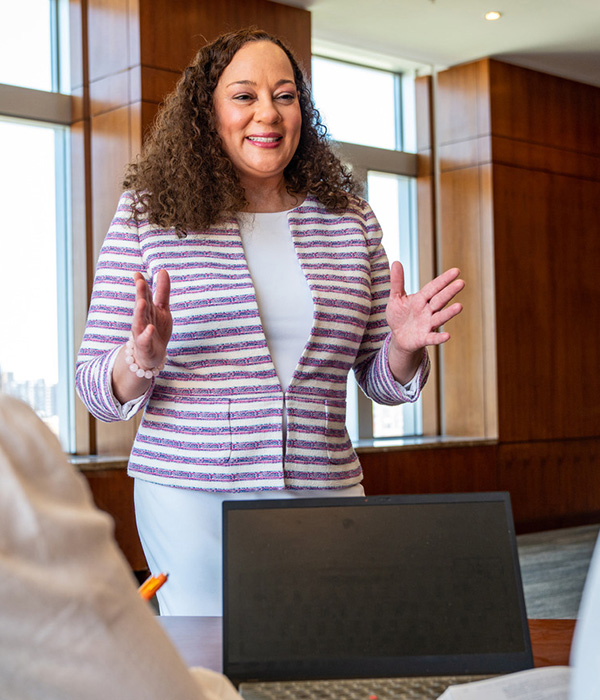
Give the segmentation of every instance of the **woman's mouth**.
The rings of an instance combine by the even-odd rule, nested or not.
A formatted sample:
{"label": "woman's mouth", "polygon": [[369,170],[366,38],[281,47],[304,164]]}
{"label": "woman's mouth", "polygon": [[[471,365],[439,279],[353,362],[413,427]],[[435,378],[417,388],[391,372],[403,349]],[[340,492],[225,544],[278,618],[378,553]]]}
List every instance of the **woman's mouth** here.
{"label": "woman's mouth", "polygon": [[275,146],[279,144],[283,137],[278,134],[271,134],[267,135],[253,135],[246,137],[252,144],[263,147],[271,147]]}

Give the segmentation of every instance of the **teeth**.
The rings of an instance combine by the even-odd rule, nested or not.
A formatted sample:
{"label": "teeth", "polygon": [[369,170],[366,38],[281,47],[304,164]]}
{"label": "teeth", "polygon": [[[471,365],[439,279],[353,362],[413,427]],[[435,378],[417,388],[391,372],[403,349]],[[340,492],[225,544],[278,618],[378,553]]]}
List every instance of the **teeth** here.
{"label": "teeth", "polygon": [[272,143],[277,141],[282,137],[247,137],[252,141],[264,143]]}

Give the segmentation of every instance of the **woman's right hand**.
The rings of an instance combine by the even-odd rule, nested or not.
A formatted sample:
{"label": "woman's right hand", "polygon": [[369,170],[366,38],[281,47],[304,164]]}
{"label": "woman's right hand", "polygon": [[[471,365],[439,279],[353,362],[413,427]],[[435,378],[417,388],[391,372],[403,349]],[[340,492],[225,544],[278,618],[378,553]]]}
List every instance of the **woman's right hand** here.
{"label": "woman's right hand", "polygon": [[[162,269],[157,273],[155,293],[153,297],[151,289],[141,273],[133,273],[136,290],[136,298],[132,323],[133,355],[135,363],[140,367],[148,370],[159,366],[164,362],[167,346],[171,336],[173,323],[169,306],[170,286],[170,279],[166,270]],[[112,386],[115,397],[122,404],[140,397],[146,392],[152,380],[144,377],[138,377],[130,368],[126,361],[125,345],[123,346],[115,362],[112,375]]]}
{"label": "woman's right hand", "polygon": [[164,361],[167,345],[171,336],[173,324],[169,306],[170,284],[170,279],[166,270],[162,269],[157,273],[155,293],[153,298],[151,288],[139,271],[133,274],[136,290],[136,299],[132,324],[132,331],[134,346],[133,355],[137,364],[144,369],[151,369],[160,365]]}

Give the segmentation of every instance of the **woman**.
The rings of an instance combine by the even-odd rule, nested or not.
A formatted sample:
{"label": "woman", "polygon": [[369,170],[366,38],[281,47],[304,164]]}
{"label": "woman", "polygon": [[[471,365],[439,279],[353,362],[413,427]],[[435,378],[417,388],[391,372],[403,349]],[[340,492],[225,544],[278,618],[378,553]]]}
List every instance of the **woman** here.
{"label": "woman", "polygon": [[129,472],[135,479],[136,516],[141,540],[151,571],[168,570],[170,579],[158,594],[162,614],[221,615],[220,530],[223,499],[363,494],[360,467],[345,427],[345,380],[351,368],[364,391],[376,401],[392,405],[416,399],[430,369],[425,346],[445,342],[450,335],[434,331],[462,310],[460,304],[447,305],[463,286],[456,269],[448,271],[411,296],[405,295],[402,266],[395,262],[390,275],[377,221],[368,204],[355,195],[351,176],[331,151],[298,62],[279,40],[262,31],[244,30],[223,36],[199,51],[166,103],[140,160],[130,166],[118,210],[100,255],[89,318],[78,361],[77,386],[90,411],[101,420],[127,419],[143,407],[144,415],[130,457]]}

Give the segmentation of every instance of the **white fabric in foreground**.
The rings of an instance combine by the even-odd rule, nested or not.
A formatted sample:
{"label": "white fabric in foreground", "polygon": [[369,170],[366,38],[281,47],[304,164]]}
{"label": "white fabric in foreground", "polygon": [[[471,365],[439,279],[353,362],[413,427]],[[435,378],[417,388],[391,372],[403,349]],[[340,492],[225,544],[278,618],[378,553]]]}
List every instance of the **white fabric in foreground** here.
{"label": "white fabric in foreground", "polygon": [[578,615],[571,651],[570,664],[573,668],[571,678],[570,700],[598,700],[600,696],[600,536],[596,542],[585,583]]}
{"label": "white fabric in foreground", "polygon": [[147,605],[139,596],[134,578],[114,540],[112,519],[94,506],[85,479],[67,463],[57,440],[27,405],[0,394],[0,694],[3,700],[131,700],[137,698],[144,700],[234,700],[240,697],[225,676],[197,668],[190,672]]}

